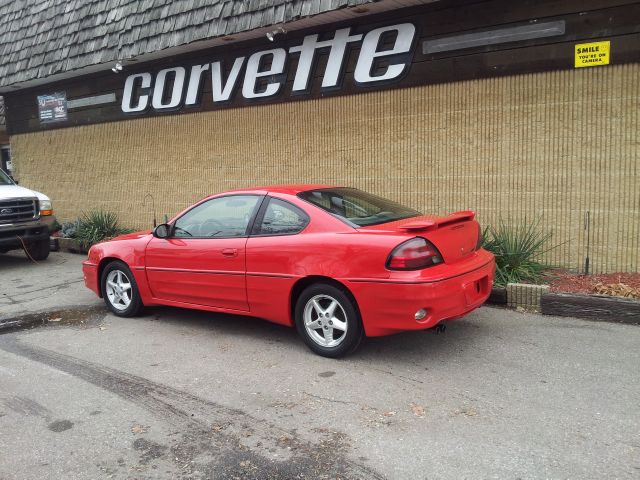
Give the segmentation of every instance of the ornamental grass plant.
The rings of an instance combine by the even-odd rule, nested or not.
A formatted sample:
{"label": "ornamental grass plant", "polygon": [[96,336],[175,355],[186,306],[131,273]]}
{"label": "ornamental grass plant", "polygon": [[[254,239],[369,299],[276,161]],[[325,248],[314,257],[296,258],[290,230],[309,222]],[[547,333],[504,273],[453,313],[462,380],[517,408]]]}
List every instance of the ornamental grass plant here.
{"label": "ornamental grass plant", "polygon": [[99,209],[84,213],[79,220],[77,226],[74,237],[83,248],[87,248],[96,243],[127,233],[131,233],[133,230],[121,226],[115,213],[108,211]]}
{"label": "ornamental grass plant", "polygon": [[496,226],[487,226],[482,233],[482,246],[495,255],[496,265],[495,286],[505,286],[509,283],[540,283],[545,272],[550,266],[541,261],[542,255],[556,247],[548,245],[553,234],[543,232],[540,228],[540,219],[530,223],[525,219],[520,223],[512,224],[500,219]]}

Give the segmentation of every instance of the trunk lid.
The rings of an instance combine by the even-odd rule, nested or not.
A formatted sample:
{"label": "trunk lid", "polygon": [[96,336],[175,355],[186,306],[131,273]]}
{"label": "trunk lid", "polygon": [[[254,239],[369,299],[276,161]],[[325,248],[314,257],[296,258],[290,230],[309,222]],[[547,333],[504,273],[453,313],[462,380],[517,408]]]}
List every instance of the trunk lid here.
{"label": "trunk lid", "polygon": [[435,245],[442,255],[445,263],[452,263],[470,256],[476,249],[480,232],[478,223],[475,219],[475,214],[471,211],[460,211],[444,217],[432,216],[424,216],[414,217],[373,226],[362,227],[361,230],[372,232],[406,234],[407,238],[416,237],[423,237]]}

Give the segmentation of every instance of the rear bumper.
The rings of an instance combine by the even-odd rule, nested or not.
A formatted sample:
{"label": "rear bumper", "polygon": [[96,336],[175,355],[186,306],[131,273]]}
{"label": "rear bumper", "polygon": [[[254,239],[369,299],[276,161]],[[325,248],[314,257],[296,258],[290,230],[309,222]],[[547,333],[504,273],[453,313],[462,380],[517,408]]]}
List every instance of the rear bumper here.
{"label": "rear bumper", "polygon": [[[419,330],[432,328],[442,321],[455,319],[465,315],[482,305],[491,293],[495,271],[495,263],[492,256],[488,254],[483,264],[450,278],[432,282],[416,282],[412,283],[395,281],[378,282],[374,281],[349,281],[348,286],[356,297],[367,336],[383,336],[409,330]],[[428,312],[422,320],[415,320],[416,311],[424,309]]]}

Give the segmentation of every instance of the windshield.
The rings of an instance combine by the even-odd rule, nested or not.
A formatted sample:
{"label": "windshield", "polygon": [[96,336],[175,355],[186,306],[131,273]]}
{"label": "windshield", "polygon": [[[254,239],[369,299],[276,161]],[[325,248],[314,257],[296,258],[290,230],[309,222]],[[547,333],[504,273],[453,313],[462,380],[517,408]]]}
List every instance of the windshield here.
{"label": "windshield", "polygon": [[9,177],[4,171],[0,169],[0,185],[13,185],[13,183]]}
{"label": "windshield", "polygon": [[343,220],[352,226],[361,227],[375,225],[421,215],[419,212],[389,200],[352,188],[330,188],[307,191],[299,193],[299,197],[319,207]]}

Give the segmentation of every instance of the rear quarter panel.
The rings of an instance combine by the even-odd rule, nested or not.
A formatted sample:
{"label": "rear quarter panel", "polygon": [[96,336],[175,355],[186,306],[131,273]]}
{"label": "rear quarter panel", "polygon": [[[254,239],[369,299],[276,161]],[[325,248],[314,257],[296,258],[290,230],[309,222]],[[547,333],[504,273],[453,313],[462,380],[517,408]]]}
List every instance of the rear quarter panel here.
{"label": "rear quarter panel", "polygon": [[389,277],[390,273],[384,267],[387,257],[393,246],[402,241],[389,235],[373,235],[359,231],[304,201],[287,196],[281,198],[302,207],[310,215],[310,222],[301,233],[293,235],[250,237],[247,242],[246,255],[248,300],[252,314],[280,323],[289,325],[293,322],[290,314],[291,294],[293,287],[298,280],[311,276],[329,277],[343,283],[349,277],[383,279]]}

